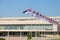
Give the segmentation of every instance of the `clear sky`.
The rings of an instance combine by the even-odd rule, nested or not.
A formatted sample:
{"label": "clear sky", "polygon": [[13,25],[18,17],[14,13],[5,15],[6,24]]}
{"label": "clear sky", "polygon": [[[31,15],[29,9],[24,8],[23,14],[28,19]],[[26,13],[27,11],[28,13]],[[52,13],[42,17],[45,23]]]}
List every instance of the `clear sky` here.
{"label": "clear sky", "polygon": [[23,16],[21,17],[26,16],[30,16],[22,13],[22,12],[24,9],[31,8],[37,11],[38,11],[44,15],[49,16],[60,16],[60,0],[0,0],[0,16],[3,17],[19,17]]}

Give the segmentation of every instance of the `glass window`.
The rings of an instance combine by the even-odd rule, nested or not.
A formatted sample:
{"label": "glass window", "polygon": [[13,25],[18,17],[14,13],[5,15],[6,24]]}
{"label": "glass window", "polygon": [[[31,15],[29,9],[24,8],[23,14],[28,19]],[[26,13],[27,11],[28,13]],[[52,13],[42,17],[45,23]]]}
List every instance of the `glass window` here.
{"label": "glass window", "polygon": [[29,24],[31,25],[27,24],[29,25],[25,24],[27,25],[7,25],[3,26],[5,25],[0,26],[0,31],[1,29],[8,30],[8,29],[11,30],[9,29],[14,30],[52,30],[53,29],[53,25],[51,24]]}

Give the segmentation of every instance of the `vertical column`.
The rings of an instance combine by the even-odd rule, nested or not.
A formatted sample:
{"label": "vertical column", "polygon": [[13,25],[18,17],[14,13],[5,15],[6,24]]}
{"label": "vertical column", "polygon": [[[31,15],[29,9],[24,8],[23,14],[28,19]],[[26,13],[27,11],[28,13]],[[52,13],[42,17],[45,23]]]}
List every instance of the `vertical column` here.
{"label": "vertical column", "polygon": [[[45,26],[46,27],[43,23],[44,27],[43,36],[46,36],[45,35],[45,30],[46,32],[45,28],[46,30]],[[45,38],[46,37],[44,37],[44,38]]]}
{"label": "vertical column", "polygon": [[31,39],[32,37],[32,23],[30,29]]}
{"label": "vertical column", "polygon": [[36,36],[36,30],[35,32],[35,38]]}
{"label": "vertical column", "polygon": [[46,29],[47,25],[46,27],[44,23],[43,25],[44,25],[43,37],[45,40],[46,36],[45,38],[46,34]]}
{"label": "vertical column", "polygon": [[20,30],[20,40],[22,40],[22,32]]}
{"label": "vertical column", "polygon": [[9,30],[8,32],[8,36],[7,37],[8,39],[6,40],[10,40],[9,37]]}
{"label": "vertical column", "polygon": [[19,39],[21,40],[21,38]]}

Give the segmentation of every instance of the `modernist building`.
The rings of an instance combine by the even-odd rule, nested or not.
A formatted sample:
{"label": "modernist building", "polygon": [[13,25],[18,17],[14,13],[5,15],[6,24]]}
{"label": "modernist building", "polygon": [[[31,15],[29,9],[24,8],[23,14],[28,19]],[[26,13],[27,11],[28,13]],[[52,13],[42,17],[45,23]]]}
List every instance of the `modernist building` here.
{"label": "modernist building", "polygon": [[[29,32],[33,35],[31,36],[34,37],[36,36],[35,33],[37,33],[37,38],[38,37],[40,37],[40,36],[45,34],[46,35],[50,35],[59,33],[60,29],[60,26],[55,24],[50,23],[47,21],[43,19],[39,19],[34,17],[23,17],[11,18],[5,17],[7,18],[0,18],[0,37],[4,37],[8,40],[9,37],[11,40],[13,40],[14,38],[14,40],[17,39],[18,36],[19,38],[22,37],[26,37],[28,32]],[[56,16],[52,17],[48,17],[60,23],[60,17],[56,17],[58,16],[54,17]],[[13,39],[12,38],[13,36]],[[15,38],[15,37],[16,37],[17,38]]]}

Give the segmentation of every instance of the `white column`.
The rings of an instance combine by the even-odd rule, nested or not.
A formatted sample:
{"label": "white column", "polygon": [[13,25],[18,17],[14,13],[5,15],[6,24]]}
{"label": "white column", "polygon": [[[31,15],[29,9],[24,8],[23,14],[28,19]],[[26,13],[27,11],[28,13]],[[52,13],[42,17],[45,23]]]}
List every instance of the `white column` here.
{"label": "white column", "polygon": [[[45,30],[46,32],[45,28],[46,29],[45,27],[47,26],[44,26],[43,36],[46,36],[45,35]],[[44,37],[44,38],[45,38],[45,37]]]}
{"label": "white column", "polygon": [[10,40],[9,37],[9,30],[8,33],[8,37],[7,35],[8,40]]}
{"label": "white column", "polygon": [[21,31],[20,30],[20,40],[23,40],[21,39],[22,35]]}
{"label": "white column", "polygon": [[32,38],[32,25],[31,23],[30,32]]}

